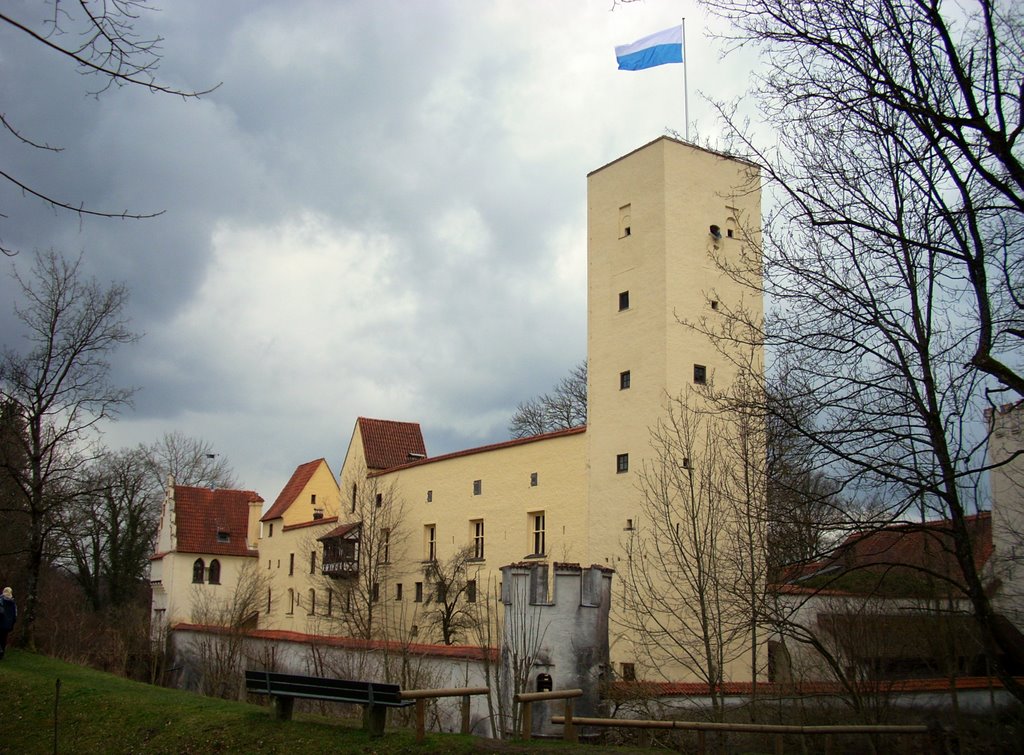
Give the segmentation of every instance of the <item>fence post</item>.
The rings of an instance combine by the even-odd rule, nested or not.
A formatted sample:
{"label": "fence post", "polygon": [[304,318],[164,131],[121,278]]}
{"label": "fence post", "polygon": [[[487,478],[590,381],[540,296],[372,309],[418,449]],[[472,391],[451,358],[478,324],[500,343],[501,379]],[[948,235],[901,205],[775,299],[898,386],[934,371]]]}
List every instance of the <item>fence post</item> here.
{"label": "fence post", "polygon": [[415,704],[416,728],[416,742],[423,743],[425,736],[425,718],[426,698],[417,698]]}
{"label": "fence post", "polygon": [[564,713],[564,729],[563,736],[564,740],[571,742],[578,742],[575,724],[573,723],[574,701],[571,697],[565,700]]}
{"label": "fence post", "polygon": [[522,707],[522,714],[521,737],[528,740],[531,738],[532,732],[532,702],[525,701],[520,703]]}
{"label": "fence post", "polygon": [[462,696],[461,713],[461,734],[470,734],[470,696],[467,695]]}

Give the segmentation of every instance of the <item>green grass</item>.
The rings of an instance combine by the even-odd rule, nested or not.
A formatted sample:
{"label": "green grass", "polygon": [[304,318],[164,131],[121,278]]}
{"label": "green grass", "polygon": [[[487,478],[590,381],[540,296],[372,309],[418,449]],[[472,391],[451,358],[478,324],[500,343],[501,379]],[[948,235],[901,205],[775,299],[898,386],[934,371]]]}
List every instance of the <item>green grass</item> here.
{"label": "green grass", "polygon": [[501,742],[453,734],[428,734],[423,745],[416,744],[412,730],[390,729],[383,738],[373,739],[361,730],[359,720],[329,718],[298,713],[292,722],[275,721],[268,707],[203,697],[195,694],[133,682],[112,675],[11,648],[0,664],[0,753],[54,753],[54,706],[57,679],[61,680],[57,720],[57,751],[63,753],[257,753],[399,753],[403,752],[459,754],[486,752],[526,752],[540,748],[558,753],[629,753],[627,748],[573,746],[558,742]]}

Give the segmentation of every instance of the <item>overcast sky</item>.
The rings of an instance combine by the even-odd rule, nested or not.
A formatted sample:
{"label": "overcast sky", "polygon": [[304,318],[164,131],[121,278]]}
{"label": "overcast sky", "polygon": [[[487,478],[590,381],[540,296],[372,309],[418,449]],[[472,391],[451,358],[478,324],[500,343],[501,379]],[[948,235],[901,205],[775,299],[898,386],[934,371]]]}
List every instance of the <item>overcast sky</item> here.
{"label": "overcast sky", "polygon": [[[196,101],[126,87],[89,98],[98,83],[8,25],[0,28],[0,98],[5,118],[31,139],[64,148],[59,154],[32,150],[0,134],[3,167],[41,191],[100,210],[165,213],[145,221],[79,219],[0,186],[0,240],[23,253],[0,264],[28,272],[33,250],[53,248],[82,260],[88,276],[126,282],[132,294],[129,315],[143,339],[115,355],[115,378],[140,388],[134,406],[105,431],[112,448],[149,442],[174,429],[210,442],[231,461],[241,484],[272,502],[297,464],[324,456],[336,474],[358,415],[421,422],[430,455],[507,439],[507,420],[518,402],[550,388],[586,351],[586,173],[671,130],[685,131],[683,66],[666,66],[639,72],[617,72],[613,48],[686,19],[690,120],[702,137],[714,139],[719,129],[701,91],[731,100],[749,87],[750,64],[735,56],[722,61],[707,21],[694,2],[649,0],[611,9],[611,0],[568,2],[492,2],[165,0],[161,11],[143,14],[138,31],[165,37],[159,80],[182,89],[220,88]],[[7,274],[0,277],[0,331],[4,345],[21,348],[11,310],[14,288]],[[5,13],[39,30],[49,3],[5,2]]]}

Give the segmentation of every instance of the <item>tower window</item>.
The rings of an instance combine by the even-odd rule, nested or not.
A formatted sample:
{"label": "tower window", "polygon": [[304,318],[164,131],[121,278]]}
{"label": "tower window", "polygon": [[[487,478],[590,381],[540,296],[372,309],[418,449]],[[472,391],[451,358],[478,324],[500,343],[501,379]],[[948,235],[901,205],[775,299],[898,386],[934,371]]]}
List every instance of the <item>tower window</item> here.
{"label": "tower window", "polygon": [[473,495],[482,495],[482,480],[473,480]]}
{"label": "tower window", "polygon": [[693,382],[696,384],[707,384],[707,369],[705,365],[695,364],[693,366]]}
{"label": "tower window", "polygon": [[532,472],[530,476],[530,484],[532,488],[538,485],[538,472]]}
{"label": "tower window", "polygon": [[629,297],[629,290],[618,293],[618,305],[619,311],[627,310],[630,306]]}
{"label": "tower window", "polygon": [[546,525],[544,512],[536,512],[530,515],[532,520],[533,551],[532,555],[544,556],[546,546],[545,529]]}
{"label": "tower window", "polygon": [[484,520],[473,520],[473,542],[474,546],[473,555],[473,559],[485,559],[485,553]]}
{"label": "tower window", "polygon": [[432,490],[427,490],[426,495],[426,502],[428,503],[432,502],[432,498],[433,492]]}
{"label": "tower window", "polygon": [[617,454],[616,461],[616,469],[617,473],[623,473],[628,472],[629,466],[629,457],[628,453]]}
{"label": "tower window", "polygon": [[627,371],[620,372],[620,390],[625,390],[630,388],[631,382],[631,374],[629,370],[625,370]]}
{"label": "tower window", "polygon": [[424,526],[424,540],[425,546],[424,550],[425,560],[433,562],[436,558],[436,526],[433,524]]}

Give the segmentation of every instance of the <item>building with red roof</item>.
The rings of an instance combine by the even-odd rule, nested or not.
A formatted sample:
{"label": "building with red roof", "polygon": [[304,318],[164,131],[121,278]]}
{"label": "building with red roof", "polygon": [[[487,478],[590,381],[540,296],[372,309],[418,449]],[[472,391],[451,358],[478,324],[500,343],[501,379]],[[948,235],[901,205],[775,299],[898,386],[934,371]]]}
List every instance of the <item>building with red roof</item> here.
{"label": "building with red roof", "polygon": [[155,554],[151,557],[152,629],[154,636],[160,636],[168,626],[180,621],[198,620],[197,611],[213,611],[216,605],[231,598],[244,570],[254,568],[259,538],[259,518],[264,501],[255,491],[179,486],[170,477],[162,506]]}

